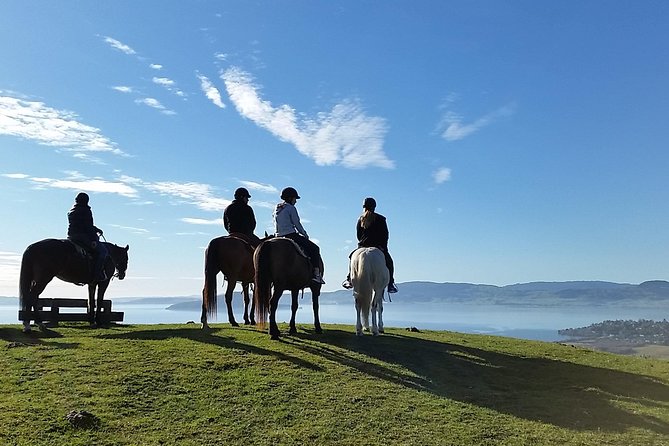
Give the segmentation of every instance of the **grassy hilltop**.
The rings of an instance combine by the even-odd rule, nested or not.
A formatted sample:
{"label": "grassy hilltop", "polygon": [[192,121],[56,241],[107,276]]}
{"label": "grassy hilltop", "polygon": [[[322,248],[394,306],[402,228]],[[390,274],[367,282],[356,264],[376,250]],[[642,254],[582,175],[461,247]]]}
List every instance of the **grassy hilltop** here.
{"label": "grassy hilltop", "polygon": [[[119,326],[100,330],[87,329],[84,325],[65,325],[47,334],[22,335],[18,325],[0,326],[0,445],[175,445],[254,444],[308,445],[332,444],[351,445],[669,445],[669,361],[606,354],[557,344],[448,332],[410,332],[391,328],[381,337],[355,337],[352,325],[324,325],[325,334],[312,334],[309,324],[300,326],[300,334],[272,342],[264,332],[220,324],[207,334],[194,325]],[[64,418],[71,410],[87,411],[94,416],[87,426],[75,427]]]}

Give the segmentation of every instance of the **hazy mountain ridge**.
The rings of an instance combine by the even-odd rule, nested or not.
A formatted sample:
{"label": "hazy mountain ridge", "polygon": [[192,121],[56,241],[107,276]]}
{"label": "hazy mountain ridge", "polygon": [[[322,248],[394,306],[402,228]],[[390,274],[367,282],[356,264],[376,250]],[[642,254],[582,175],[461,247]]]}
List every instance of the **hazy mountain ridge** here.
{"label": "hazy mountain ridge", "polygon": [[[416,281],[399,283],[399,293],[389,296],[393,301],[399,303],[440,303],[445,302],[466,304],[550,306],[598,306],[613,305],[637,307],[669,305],[669,282],[661,280],[652,280],[637,285],[631,284],[597,281],[540,282],[523,283],[501,286],[482,284]],[[197,295],[186,296],[129,298],[118,298],[116,302],[128,305],[157,304],[164,304],[168,309],[177,311],[201,309],[201,298]],[[342,290],[323,292],[320,300],[321,304],[352,304],[352,290]],[[233,303],[236,307],[244,304],[239,291],[234,293]],[[0,303],[12,304],[17,302],[17,297],[0,297]],[[219,290],[219,306],[225,306],[223,290]],[[305,293],[305,299],[309,299],[309,293]]]}

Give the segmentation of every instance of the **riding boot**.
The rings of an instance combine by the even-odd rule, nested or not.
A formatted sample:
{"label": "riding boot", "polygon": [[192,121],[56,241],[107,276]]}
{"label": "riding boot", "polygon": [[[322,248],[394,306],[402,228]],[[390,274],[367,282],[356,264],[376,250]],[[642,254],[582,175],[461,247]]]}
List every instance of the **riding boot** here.
{"label": "riding boot", "polygon": [[312,280],[317,283],[324,284],[326,284],[325,283],[320,273],[320,269],[318,268],[314,268],[314,271]]}

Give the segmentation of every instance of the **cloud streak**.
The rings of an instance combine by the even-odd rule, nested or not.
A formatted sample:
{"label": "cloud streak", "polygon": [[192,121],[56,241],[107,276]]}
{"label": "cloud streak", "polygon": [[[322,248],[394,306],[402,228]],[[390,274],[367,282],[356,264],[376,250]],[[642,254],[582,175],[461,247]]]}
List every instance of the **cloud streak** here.
{"label": "cloud streak", "polygon": [[127,155],[115,145],[116,144],[103,135],[99,129],[79,122],[76,114],[46,106],[44,103],[40,102],[24,100],[9,96],[2,96],[0,90],[0,134],[8,135],[35,141],[39,144],[54,147],[59,147],[66,151],[75,152],[105,152],[117,155]]}
{"label": "cloud streak", "polygon": [[500,119],[511,116],[515,113],[515,105],[511,104],[500,108],[468,124],[463,124],[461,116],[454,112],[449,110],[444,115],[439,126],[442,137],[448,141],[456,141],[461,140],[477,132]]}
{"label": "cloud streak", "polygon": [[387,157],[383,150],[384,137],[387,131],[386,121],[378,117],[370,117],[366,115],[357,101],[345,101],[334,106],[333,111],[319,113],[313,118],[305,118],[288,105],[274,106],[260,97],[258,86],[254,84],[252,77],[241,69],[235,67],[224,71],[221,75],[230,99],[240,114],[271,133],[282,141],[292,144],[299,152],[313,160],[318,165],[328,165],[339,164],[348,168],[362,168],[373,166],[389,169],[394,168],[394,162]]}
{"label": "cloud streak", "polygon": [[168,182],[157,182],[153,183],[144,183],[143,186],[147,189],[161,195],[171,197],[175,199],[180,203],[189,203],[194,205],[200,209],[207,211],[223,211],[232,201],[216,197],[213,192],[213,188],[209,185],[200,183],[190,182],[186,183]]}
{"label": "cloud streak", "polygon": [[162,113],[168,115],[176,115],[176,112],[165,107],[161,102],[154,98],[148,97],[147,98],[135,99],[135,103],[144,105],[158,110]]}
{"label": "cloud streak", "polygon": [[103,40],[113,48],[122,52],[128,55],[137,55],[136,51],[129,46],[117,40],[107,36],[105,36]]}
{"label": "cloud streak", "polygon": [[92,192],[117,194],[129,198],[136,198],[139,192],[134,188],[120,181],[110,181],[98,178],[88,178],[82,177],[75,172],[69,178],[63,179],[55,179],[43,177],[36,177],[18,173],[8,174],[2,174],[3,177],[14,179],[24,179],[30,181],[36,189],[43,189],[50,188]]}
{"label": "cloud streak", "polygon": [[432,176],[436,184],[441,184],[447,181],[450,181],[451,177],[451,168],[442,167],[438,169],[438,170],[434,172]]}
{"label": "cloud streak", "polygon": [[213,103],[220,108],[225,108],[226,106],[222,101],[221,95],[219,91],[206,76],[199,74],[196,75],[200,81],[200,85],[202,90],[205,94],[208,99]]}

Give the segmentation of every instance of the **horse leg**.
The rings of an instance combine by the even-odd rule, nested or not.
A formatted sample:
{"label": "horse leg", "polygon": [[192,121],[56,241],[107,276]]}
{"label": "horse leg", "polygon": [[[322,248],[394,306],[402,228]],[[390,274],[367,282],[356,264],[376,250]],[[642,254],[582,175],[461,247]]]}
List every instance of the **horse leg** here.
{"label": "horse leg", "polygon": [[291,293],[292,300],[291,307],[291,314],[289,334],[293,335],[297,334],[297,331],[295,323],[296,313],[298,309],[299,304],[298,303],[299,294],[299,290],[292,290]]}
{"label": "horse leg", "polygon": [[207,313],[206,308],[204,302],[204,298],[203,300],[201,316],[201,322],[202,326],[200,327],[204,330],[208,330],[210,328],[207,321]]}
{"label": "horse leg", "polygon": [[242,282],[242,294],[244,302],[244,312],[243,316],[244,320],[244,325],[250,325],[249,317],[249,313],[248,313],[250,301],[249,299],[248,288],[248,283],[244,282]]}
{"label": "horse leg", "polygon": [[357,299],[357,297],[355,302],[356,316],[356,335],[358,336],[362,336],[363,334],[361,316],[361,307]]}
{"label": "horse leg", "polygon": [[312,289],[312,304],[314,316],[314,325],[316,333],[321,334],[322,330],[319,317],[319,292],[314,292]]}
{"label": "horse leg", "polygon": [[[103,320],[102,315],[104,295],[108,286],[109,282],[105,281],[98,284],[97,302],[97,306],[95,315],[95,319],[98,326],[108,325],[110,321],[108,320]],[[111,315],[107,315],[108,318]]]}
{"label": "horse leg", "polygon": [[[250,303],[250,311],[249,315],[250,321],[250,325],[256,325],[255,316],[255,298],[250,296],[251,295],[247,292],[247,295],[249,295]],[[249,285],[247,283],[247,289],[248,290]],[[253,293],[255,294],[255,289],[253,289]]]}
{"label": "horse leg", "polygon": [[276,312],[278,307],[278,303],[280,298],[283,291],[275,288],[273,292],[272,296],[270,300],[269,311],[269,333],[272,340],[278,340],[280,336],[280,332],[277,325],[276,320]]}
{"label": "horse leg", "polygon": [[89,324],[91,328],[97,328],[95,317],[95,297],[96,283],[89,283],[88,286],[88,307],[87,311],[88,311]]}
{"label": "horse leg", "polygon": [[378,326],[377,323],[377,305],[374,301],[371,307],[372,331],[373,336],[378,336],[379,332]]}
{"label": "horse leg", "polygon": [[381,291],[381,297],[378,301],[377,307],[378,317],[378,329],[379,333],[384,333],[383,314],[383,288]]}
{"label": "horse leg", "polygon": [[[47,329],[41,318],[39,311],[41,310],[39,303],[39,296],[44,290],[51,279],[51,277],[47,280],[34,279],[33,283],[28,290],[28,295],[25,301],[25,311],[34,313],[34,320],[40,331],[46,331]],[[27,333],[31,331],[30,324],[30,319],[28,319],[23,321],[23,332]]]}
{"label": "horse leg", "polygon": [[238,327],[240,325],[236,321],[234,317],[232,305],[233,293],[236,283],[236,279],[229,276],[227,278],[227,283],[225,295],[225,299],[227,308],[228,316],[229,323],[234,327]]}

